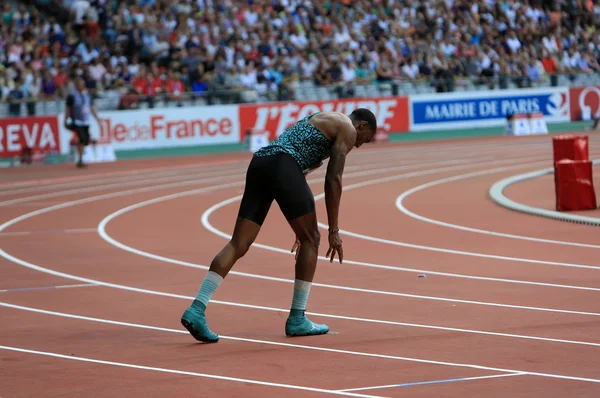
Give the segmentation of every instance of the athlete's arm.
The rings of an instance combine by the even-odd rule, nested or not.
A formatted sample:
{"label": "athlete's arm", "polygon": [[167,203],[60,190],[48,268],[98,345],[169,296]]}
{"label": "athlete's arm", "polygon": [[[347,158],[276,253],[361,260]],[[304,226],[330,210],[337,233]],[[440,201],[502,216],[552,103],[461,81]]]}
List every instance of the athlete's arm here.
{"label": "athlete's arm", "polygon": [[[345,164],[346,156],[353,146],[356,140],[356,132],[351,124],[345,124],[343,128],[337,135],[333,144],[327,169],[325,180],[325,199],[328,216],[328,222],[330,230],[338,230],[338,225],[339,206],[342,190],[342,176]],[[330,235],[330,250],[327,255],[327,257],[332,249],[331,262],[337,250],[341,263],[343,256],[341,249],[341,241],[335,232],[336,238],[334,241],[339,241],[339,250],[331,244],[332,240]]]}
{"label": "athlete's arm", "polygon": [[328,222],[330,231],[328,235],[329,249],[326,255],[332,263],[337,252],[339,258],[340,264],[343,260],[342,240],[339,238],[338,227],[339,206],[342,192],[342,176],[345,164],[346,157],[355,144],[356,138],[356,132],[352,124],[348,123],[343,125],[342,129],[337,134],[332,148],[325,178],[325,198],[328,217]]}
{"label": "athlete's arm", "polygon": [[95,107],[92,106],[91,108],[91,112],[99,124],[100,124],[100,120],[99,115],[98,115],[96,110]]}
{"label": "athlete's arm", "polygon": [[66,100],[65,112],[64,121],[64,126],[68,128],[68,121],[71,117],[72,108],[74,101],[73,95],[69,95]]}

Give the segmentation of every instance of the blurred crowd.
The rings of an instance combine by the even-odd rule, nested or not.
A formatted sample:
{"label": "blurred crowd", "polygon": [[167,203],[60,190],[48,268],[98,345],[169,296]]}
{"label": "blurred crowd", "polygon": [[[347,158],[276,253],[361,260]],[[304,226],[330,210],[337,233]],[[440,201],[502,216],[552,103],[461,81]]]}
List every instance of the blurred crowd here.
{"label": "blurred crowd", "polygon": [[87,88],[94,93],[123,88],[122,108],[136,107],[141,99],[151,104],[158,95],[177,102],[185,91],[201,95],[220,93],[235,102],[239,90],[252,90],[261,94],[273,93],[279,99],[293,99],[295,85],[305,80],[320,86],[350,86],[354,84],[403,82],[436,82],[438,91],[448,91],[455,80],[468,78],[477,83],[504,88],[508,79],[523,87],[548,79],[554,74],[600,73],[600,5],[597,0],[555,0],[551,1],[517,0],[228,0],[53,0],[4,2],[0,23],[0,82],[2,101],[17,103],[64,98],[71,77],[77,75],[85,77]]}

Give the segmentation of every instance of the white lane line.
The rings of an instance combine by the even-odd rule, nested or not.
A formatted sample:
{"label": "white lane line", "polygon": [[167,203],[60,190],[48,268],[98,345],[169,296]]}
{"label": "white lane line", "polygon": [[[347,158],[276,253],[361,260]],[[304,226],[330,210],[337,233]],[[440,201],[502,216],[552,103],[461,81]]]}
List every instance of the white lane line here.
{"label": "white lane line", "polygon": [[[145,257],[164,262],[197,269],[208,270],[209,266],[179,260],[150,253],[128,246],[110,236],[106,230],[108,224],[116,218],[128,212],[153,204],[184,196],[195,194],[197,190],[168,195],[137,203],[121,209],[107,216],[99,223],[97,231],[100,237],[108,243],[122,250]],[[432,300],[497,307],[572,314],[581,315],[600,316],[600,313],[548,308],[505,304],[489,302],[455,299],[451,298],[400,293],[380,290],[366,289],[313,282],[313,286],[331,289],[342,290],[365,293]],[[251,273],[240,272],[232,270],[229,274],[238,276],[284,283],[293,283],[293,280]],[[232,237],[227,234],[214,228],[209,222],[210,213],[218,208],[214,206],[205,212],[203,219],[204,226],[212,232],[227,239]],[[289,251],[255,243],[254,246],[271,250],[288,255],[292,255]],[[504,280],[499,281],[505,282],[535,284],[539,285],[541,283]],[[566,287],[562,285],[541,284],[543,286]],[[569,288],[576,288],[578,287],[565,286]],[[326,262],[326,258],[321,258]],[[600,288],[594,290],[600,291]]]}
{"label": "white lane line", "polygon": [[415,193],[438,185],[470,178],[477,177],[489,174],[498,173],[497,169],[487,170],[450,177],[423,184],[406,191],[397,197],[396,202],[396,206],[401,212],[410,217],[429,223],[455,229],[482,234],[507,238],[553,244],[569,246],[581,247],[599,249],[600,245],[586,244],[567,241],[554,240],[538,238],[520,235],[496,232],[482,229],[472,228],[456,224],[448,223],[426,217],[415,213],[409,210],[404,206],[403,201],[411,195]]}
{"label": "white lane line", "polygon": [[[600,291],[600,288],[583,286],[568,285],[520,280],[479,276],[435,271],[402,267],[349,260],[344,259],[344,263],[379,269],[383,269],[402,272],[425,273],[442,276],[469,279],[540,286],[592,291]],[[449,252],[453,254],[460,254],[468,256],[487,257],[496,258],[497,256],[468,252],[460,252],[441,248],[417,245],[401,242],[382,240],[384,239],[369,237],[365,235],[354,234],[363,239],[387,243],[419,249],[444,252]],[[241,200],[241,195],[223,201],[216,204],[204,212],[202,216],[201,221],[204,227],[211,232],[226,239],[231,239],[231,235],[219,230],[210,224],[209,218],[213,212],[225,206]],[[343,188],[344,190],[357,188],[382,182],[386,182],[396,179],[406,178],[409,174],[404,174],[399,176],[386,177],[351,185]],[[539,263],[543,264],[560,265],[587,268],[585,267],[600,268],[598,267],[578,264],[566,263],[557,263],[519,258],[508,258],[502,258],[509,261]],[[290,251],[268,245],[260,244],[255,242],[252,246],[270,251],[288,254]],[[532,163],[532,164],[507,167],[507,169],[529,167],[539,163]],[[329,262],[328,258],[319,255],[318,259]],[[317,200],[322,199],[325,195],[321,194],[314,197]],[[328,227],[322,223],[318,223],[320,227],[327,229]],[[411,173],[412,176],[417,173]]]}
{"label": "white lane line", "polygon": [[436,380],[432,380],[420,382],[413,382],[397,384],[356,388],[337,390],[343,392],[353,392],[380,389],[394,388],[411,386],[422,385],[445,383],[477,380],[497,378],[509,377],[526,375],[528,373],[509,373],[507,374],[501,374],[482,376],[457,378]]}
{"label": "white lane line", "polygon": [[7,236],[5,237],[18,236],[43,235],[51,234],[64,233],[71,234],[96,232],[96,228],[83,228],[79,229],[75,229],[53,230],[31,231],[2,232],[0,233],[0,237]]}
{"label": "white lane line", "polygon": [[256,380],[224,376],[219,375],[178,370],[118,362],[101,360],[71,355],[65,355],[57,353],[20,348],[0,345],[0,349],[10,351],[63,359],[89,363],[99,364],[140,370],[144,370],[170,374],[174,374],[220,380],[252,384],[287,389],[317,392],[326,394],[359,397],[377,397],[379,396],[357,394],[349,392],[344,392],[296,385],[276,383]]}
{"label": "white lane line", "polygon": [[16,190],[27,189],[32,186],[42,188],[55,186],[65,184],[85,184],[91,180],[96,181],[124,180],[132,176],[139,178],[172,171],[176,173],[184,172],[188,170],[222,166],[226,167],[231,165],[243,163],[244,160],[230,160],[211,162],[204,162],[181,166],[164,166],[160,167],[146,168],[139,170],[117,171],[102,173],[93,173],[87,176],[71,176],[31,180],[0,184],[0,193],[6,193],[10,194]]}
{"label": "white lane line", "polygon": [[[429,251],[473,257],[486,258],[497,260],[567,267],[587,269],[600,269],[600,266],[573,263],[539,260],[517,257],[505,256],[481,253],[448,249],[437,247],[413,244],[370,236],[340,229],[340,233],[360,239],[380,243]],[[448,167],[441,169],[434,169],[380,178],[353,184],[343,187],[343,192],[372,185],[406,178],[431,174],[447,171],[451,171],[474,167],[470,164],[461,166]],[[202,221],[203,225],[212,232],[217,231],[214,227],[209,229],[206,214],[211,213],[218,208],[236,201],[241,200],[241,195],[224,201],[217,204],[208,210],[203,214]],[[530,167],[534,167],[542,162],[536,162],[534,163],[522,164],[504,167],[494,169],[498,172]],[[255,245],[267,250],[278,251],[277,248],[265,245]],[[499,163],[514,163],[514,158],[509,160],[493,162],[494,164]],[[324,198],[324,193],[315,196],[315,202]],[[328,229],[328,225],[318,222],[319,227],[323,229]],[[319,259],[324,260],[328,260],[320,255]],[[224,234],[230,239],[230,235]]]}
{"label": "white lane line", "polygon": [[67,289],[74,288],[87,287],[98,286],[95,284],[72,284],[68,285],[46,286],[35,287],[15,288],[4,289],[0,289],[0,293],[14,292],[31,291],[47,290],[60,289]]}
{"label": "white lane line", "polygon": [[[225,336],[219,336],[224,340],[228,340],[260,344],[318,351],[376,358],[420,363],[445,366],[466,368],[523,375],[525,374],[553,378],[565,379],[600,383],[600,379],[581,378],[581,377],[545,373],[533,372],[521,370],[507,369],[471,364],[457,363],[400,356],[363,352],[307,345],[295,344],[272,341]],[[0,302],[0,306],[27,311],[68,318],[108,324],[175,333],[184,334],[188,334],[188,331],[146,325],[123,322],[99,318],[90,317],[58,312],[17,305],[3,302]]]}
{"label": "white lane line", "polygon": [[[369,323],[397,326],[449,331],[461,333],[476,334],[501,337],[550,342],[588,346],[596,346],[600,347],[600,343],[589,342],[561,339],[548,338],[535,336],[522,335],[456,328],[391,321],[338,315],[313,312],[307,312],[308,315],[312,315],[327,318]],[[193,300],[195,297],[174,294],[110,283],[56,271],[33,264],[13,256],[0,249],[0,256],[23,266],[34,270],[69,279],[118,289],[155,295],[189,300]],[[217,304],[229,306],[275,312],[288,313],[289,309],[271,307],[216,300],[211,300],[211,304]]]}
{"label": "white lane line", "polygon": [[[549,308],[506,304],[482,301],[464,300],[444,297],[420,295],[387,291],[383,290],[366,289],[340,285],[336,285],[313,282],[312,286],[330,289],[357,292],[371,294],[394,296],[448,302],[506,308],[570,314],[592,316],[600,316],[600,313]],[[116,217],[120,216],[129,211],[154,203],[170,199],[169,197],[160,197],[147,201],[138,203],[122,209],[108,216],[102,220],[98,227],[98,234],[108,243],[128,252],[145,257],[164,262],[197,269],[208,270],[208,266],[200,264],[183,261],[146,252],[126,245],[112,238],[106,231],[107,224]],[[241,272],[232,270],[228,274],[243,277],[292,284],[294,280],[252,273]],[[293,255],[288,251],[280,249],[277,252],[288,255]],[[230,235],[221,234],[217,234],[226,238]],[[564,287],[561,284],[553,287]],[[256,244],[259,248],[264,246]]]}
{"label": "white lane line", "polygon": [[[538,264],[567,267],[587,269],[600,269],[600,266],[587,265],[581,264],[549,261],[530,259],[526,258],[496,255],[481,253],[447,249],[436,247],[420,245],[380,238],[370,236],[340,229],[340,233],[359,239],[392,245],[417,249],[436,252],[474,257],[516,262],[520,262]],[[354,184],[343,188],[343,191],[346,191],[367,186],[386,181],[386,179],[377,179]],[[525,165],[509,166],[501,168],[496,168],[497,172],[510,170],[527,167],[531,167],[533,163]],[[315,195],[315,201],[320,200],[324,198],[324,194]],[[319,227],[323,229],[328,229],[328,225],[318,222]]]}
{"label": "white lane line", "polygon": [[80,188],[70,190],[47,193],[33,196],[28,196],[4,201],[0,201],[0,206],[5,206],[13,204],[19,204],[34,201],[38,199],[52,198],[57,197],[83,193],[114,189],[118,188],[166,182],[182,181],[189,180],[190,177],[197,179],[202,178],[206,178],[223,175],[225,173],[233,173],[226,175],[239,177],[239,173],[241,169],[233,169],[225,171],[220,171],[201,173],[196,172],[192,174],[187,174],[175,176],[170,176],[157,178],[141,179],[137,179],[133,181],[115,183],[111,184]]}
{"label": "white lane line", "polygon": [[[0,191],[0,196],[4,196],[43,191],[55,190],[74,187],[84,188],[88,186],[105,186],[105,183],[115,183],[119,182],[123,183],[133,181],[150,180],[161,177],[186,175],[191,176],[206,168],[205,166],[189,167],[182,170],[168,170],[161,172],[144,173],[137,175],[128,175],[120,177],[112,177],[96,179],[92,176],[88,179],[74,182],[50,184],[34,187]],[[229,164],[219,170],[226,171],[230,171],[240,167],[240,165]]]}
{"label": "white lane line", "polygon": [[[78,186],[83,187],[87,185],[109,182],[120,182],[173,175],[192,174],[202,169],[210,168],[222,171],[248,165],[246,160],[201,164],[186,166],[180,166],[148,169],[139,171],[132,171],[116,173],[107,173],[94,175],[92,180],[80,178],[71,179],[71,182],[59,182],[65,179],[60,179],[56,182],[47,182],[43,184],[32,182],[28,185],[36,185],[32,187],[10,189],[1,189],[5,186],[10,188],[8,184],[0,187],[0,196],[4,196],[17,194]],[[358,153],[353,156],[350,167],[360,167],[354,165],[357,161],[375,156],[377,160],[395,160],[401,155],[403,160],[408,162],[416,160],[421,160],[429,156],[435,156],[439,160],[441,154],[449,153],[455,155],[473,154],[475,156],[488,149],[494,149],[498,151],[507,151],[517,148],[521,150],[525,148],[533,149],[546,148],[548,144],[529,143],[522,146],[509,143],[491,143],[489,144],[455,145],[449,145],[442,148],[431,148],[425,145],[420,149],[418,155],[414,156],[414,148],[410,148],[399,146],[387,149],[369,149]],[[380,165],[390,165],[386,162]],[[460,156],[462,160],[466,156]],[[370,162],[370,166],[375,165]]]}

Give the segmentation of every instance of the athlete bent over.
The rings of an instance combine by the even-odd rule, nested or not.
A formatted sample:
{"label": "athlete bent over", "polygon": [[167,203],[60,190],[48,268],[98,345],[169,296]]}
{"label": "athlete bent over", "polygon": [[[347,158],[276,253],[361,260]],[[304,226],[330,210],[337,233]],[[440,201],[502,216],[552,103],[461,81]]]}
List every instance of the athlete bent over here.
{"label": "athlete bent over", "polygon": [[306,180],[306,175],[321,165],[324,159],[330,158],[325,179],[325,197],[329,228],[329,248],[327,255],[331,263],[338,254],[339,263],[343,261],[342,241],[339,235],[338,220],[339,207],[342,189],[342,176],[347,155],[352,149],[372,140],[377,129],[376,118],[371,111],[360,107],[348,115],[336,112],[322,112],[305,117],[290,127],[272,142],[255,153],[247,171],[245,188],[232,238],[215,257],[194,301],[184,313],[181,319],[182,324],[196,340],[207,342],[217,342],[220,337],[209,329],[205,314],[206,308],[212,296],[236,262],[244,256],[256,238],[274,199],[297,236],[292,252],[296,251],[295,280],[291,309],[285,327],[286,336],[322,335],[329,331],[328,326],[315,324],[305,316],[306,305],[316,268],[320,238],[318,228],[313,194]]}

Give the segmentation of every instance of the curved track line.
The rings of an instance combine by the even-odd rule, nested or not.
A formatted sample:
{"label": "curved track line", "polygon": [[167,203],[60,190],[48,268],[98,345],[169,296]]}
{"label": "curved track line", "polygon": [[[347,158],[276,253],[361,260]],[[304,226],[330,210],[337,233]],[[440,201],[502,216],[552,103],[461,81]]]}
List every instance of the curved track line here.
{"label": "curved track line", "polygon": [[442,179],[423,184],[406,191],[397,197],[396,202],[396,207],[403,213],[408,216],[419,220],[425,222],[450,228],[487,235],[523,240],[545,243],[561,245],[581,247],[599,249],[600,245],[595,245],[566,241],[552,240],[512,234],[496,232],[482,229],[473,228],[432,219],[426,217],[415,213],[409,210],[404,206],[403,201],[411,195],[422,190],[446,183],[490,174],[497,173],[495,169],[478,172],[470,173]]}
{"label": "curved track line", "polygon": [[[529,259],[525,258],[504,256],[448,249],[422,245],[413,244],[368,236],[340,229],[340,233],[360,239],[398,246],[430,251],[474,257],[487,258],[506,261],[521,262],[548,265],[578,268],[600,270],[600,266],[596,266],[581,264]],[[450,171],[464,169],[473,166],[468,165],[464,166],[449,167],[442,169],[435,169],[381,178],[350,185],[343,187],[343,191],[351,190],[371,185],[417,176],[433,174],[440,172]],[[217,209],[231,203],[241,200],[242,196],[239,196],[223,201],[212,207],[203,214],[202,219],[202,225],[213,233],[217,231],[224,237],[231,239],[230,235],[223,233],[212,226],[205,215],[210,210],[209,215]],[[497,172],[529,167],[542,162],[536,162],[528,164],[511,166],[496,169]],[[261,245],[253,244],[259,247],[267,250],[276,251],[280,251],[281,249],[266,245]],[[439,273],[419,270],[419,272],[429,272],[430,274],[447,275],[455,275],[457,274]],[[363,265],[368,263],[357,262],[345,260],[346,263],[351,264]],[[324,198],[324,193],[315,196],[315,201],[320,200]],[[318,221],[318,226],[323,229],[328,229],[328,226]],[[513,162],[513,160],[493,162],[494,163],[508,163]],[[319,256],[320,260],[329,261],[326,257]],[[394,268],[397,270],[405,270],[407,269]],[[589,288],[593,291],[597,288]],[[382,266],[376,265],[377,269]]]}
{"label": "curved track line", "polygon": [[[63,181],[80,182],[89,181],[90,177],[97,178],[103,177],[114,178],[126,177],[130,175],[134,175],[173,170],[173,171],[212,166],[227,165],[240,162],[239,158],[238,160],[204,161],[196,162],[192,164],[171,166],[154,167],[144,168],[140,170],[127,170],[98,173],[91,173],[91,175],[74,175],[62,177],[54,177],[42,179],[36,179],[21,181],[4,182],[0,183],[0,192],[5,192],[16,187],[43,186],[52,186]],[[9,187],[8,190],[4,188]]]}
{"label": "curved track line", "polygon": [[71,355],[67,355],[43,351],[33,350],[16,347],[12,347],[0,345],[0,350],[10,351],[24,353],[83,362],[108,365],[139,370],[145,370],[163,373],[182,375],[213,379],[273,387],[314,392],[318,392],[326,394],[358,397],[373,398],[378,398],[381,396],[369,395],[364,395],[348,392],[344,392],[337,390],[330,390],[286,384],[268,382],[209,374],[163,368],[154,367],[110,361],[101,360]]}
{"label": "curved track line", "polygon": [[[534,178],[553,173],[553,168],[539,170],[532,172],[509,177],[495,183],[489,190],[489,195],[492,200],[501,206],[509,209],[530,215],[538,216],[555,220],[571,222],[583,224],[591,226],[600,226],[600,218],[583,216],[574,214],[567,214],[563,212],[553,211],[522,204],[514,201],[505,196],[503,192],[508,186],[521,181]],[[600,164],[600,160],[594,160],[592,164],[596,165]]]}
{"label": "curved track line", "polygon": [[182,175],[140,179],[124,182],[80,188],[63,191],[53,192],[32,196],[28,196],[4,201],[0,201],[0,206],[5,206],[18,203],[24,203],[40,199],[51,198],[75,194],[107,190],[115,188],[127,187],[141,185],[146,185],[154,183],[184,181],[190,178],[203,178],[215,176],[221,176],[225,173],[225,177],[232,176],[239,177],[239,172],[242,168],[233,168],[225,170],[210,172],[196,172]]}
{"label": "curved track line", "polygon": [[[329,318],[349,320],[362,322],[383,324],[412,327],[443,330],[466,333],[470,333],[536,340],[547,341],[572,344],[600,346],[599,343],[586,342],[558,339],[554,339],[532,336],[517,335],[474,330],[415,324],[365,318],[352,317],[321,313],[307,312],[307,314]],[[0,255],[10,261],[34,270],[53,275],[79,281],[118,289],[162,296],[192,300],[193,297],[184,296],[145,289],[141,289],[128,286],[110,283],[56,271],[36,265],[13,256],[0,248]],[[287,313],[289,309],[260,306],[230,302],[213,300],[212,303],[240,307]],[[0,225],[0,232],[4,230],[6,227],[15,223],[14,219]],[[212,187],[204,187],[208,190]]]}
{"label": "curved track line", "polygon": [[[94,197],[68,202],[43,209],[34,211],[13,219],[2,225],[2,230],[28,218],[45,213],[67,207],[109,198],[117,197],[140,192],[146,192],[163,189],[171,187],[189,185],[194,182],[182,183],[169,184],[161,186],[144,188],[102,195]],[[456,274],[444,273],[423,270],[403,268],[365,263],[357,262],[350,262],[359,265],[370,267],[397,271],[420,272],[428,272],[431,274],[481,280],[495,281],[536,285],[584,290],[600,290],[593,288],[574,286],[540,283],[524,281],[516,281],[503,279],[482,277],[468,276]],[[217,189],[239,185],[239,183],[233,183],[210,187],[209,189]],[[208,182],[206,179],[198,182]]]}
{"label": "curved track line", "polygon": [[[534,375],[543,377],[558,378],[564,378],[572,380],[595,382],[600,382],[600,379],[592,379],[543,373],[489,367],[485,366],[446,362],[389,355],[337,349],[306,345],[302,345],[236,337],[228,336],[220,336],[222,339],[229,340],[278,346],[345,354],[404,361],[446,366],[457,367],[463,367],[484,370]],[[116,321],[100,318],[96,318],[65,313],[51,311],[0,302],[0,306],[26,311],[68,318],[115,325],[182,334],[189,334],[186,331],[139,324],[129,323]]]}
{"label": "curved track line", "polygon": [[[558,339],[535,336],[522,335],[456,328],[400,322],[358,317],[312,312],[307,311],[306,314],[319,317],[369,323],[418,328],[448,331],[462,333],[483,335],[530,340],[560,343],[568,344],[600,347],[600,343],[578,341],[574,340]],[[69,274],[42,267],[13,256],[1,249],[0,250],[0,255],[10,261],[31,269],[48,274],[82,282],[116,289],[134,292],[174,298],[185,299],[189,302],[196,297],[186,296],[158,291],[146,289],[137,288],[125,285],[116,284]],[[283,313],[288,314],[290,309],[263,306],[232,302],[217,300],[211,300],[211,304],[217,304],[236,307],[260,310]]]}
{"label": "curved track line", "polygon": [[[600,266],[596,266],[572,263],[538,260],[516,257],[504,256],[464,251],[421,245],[413,244],[370,236],[340,229],[340,233],[360,239],[381,243],[397,246],[406,247],[430,251],[452,254],[462,255],[472,257],[486,258],[498,260],[520,262],[557,266],[600,270]],[[375,180],[351,185],[343,188],[344,191],[359,188],[377,183]],[[496,169],[496,172],[500,172],[519,168],[530,167],[534,164],[539,164],[539,162],[533,164],[510,166]],[[318,221],[318,226],[323,229],[328,229],[328,226]],[[319,195],[315,196],[315,200],[319,200],[324,198],[324,193]]]}
{"label": "curved track line", "polygon": [[[175,176],[185,175],[192,176],[205,170],[207,166],[197,166],[197,168],[186,168],[182,170],[170,170],[162,172],[141,173],[138,175],[118,177],[98,178],[91,176],[86,180],[67,183],[51,184],[12,190],[6,190],[0,191],[0,196],[16,195],[22,193],[28,193],[42,191],[57,191],[66,188],[85,188],[89,186],[105,186],[104,183],[124,183],[132,181],[150,180],[156,178],[177,175]],[[220,168],[214,171],[231,171],[242,168],[238,165],[234,166],[227,164],[225,168]]]}
{"label": "curved track line", "polygon": [[[110,244],[122,250],[145,257],[164,262],[197,269],[208,270],[209,266],[179,260],[154,254],[128,246],[110,236],[106,231],[107,226],[111,221],[120,216],[131,211],[153,204],[173,199],[195,194],[197,190],[178,193],[152,199],[134,204],[112,213],[106,217],[99,223],[97,231],[101,238]],[[339,285],[335,285],[313,282],[312,286],[337,290],[341,290],[373,294],[403,297],[468,304],[528,310],[596,316],[600,316],[600,313],[555,309],[549,308],[514,305],[497,303],[456,299],[443,297],[429,296],[402,293],[379,290],[365,289]],[[241,272],[231,270],[229,274],[243,277],[291,284],[295,282],[290,279],[281,278],[258,274]],[[210,231],[227,239],[232,237],[215,229]],[[291,253],[280,248],[278,252],[291,255]],[[207,210],[207,217],[207,221],[210,214]],[[260,244],[256,244],[257,247],[264,247]],[[212,225],[208,224],[209,228],[213,228]]]}

